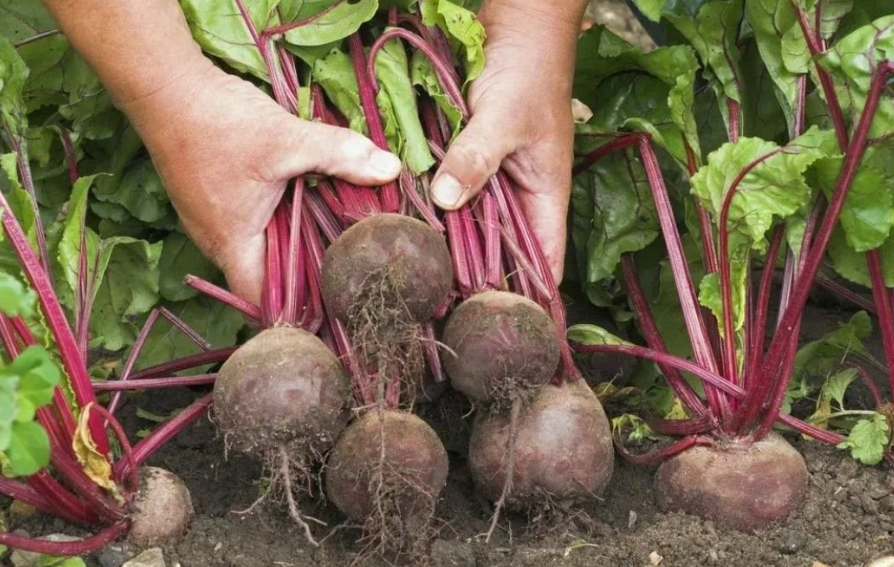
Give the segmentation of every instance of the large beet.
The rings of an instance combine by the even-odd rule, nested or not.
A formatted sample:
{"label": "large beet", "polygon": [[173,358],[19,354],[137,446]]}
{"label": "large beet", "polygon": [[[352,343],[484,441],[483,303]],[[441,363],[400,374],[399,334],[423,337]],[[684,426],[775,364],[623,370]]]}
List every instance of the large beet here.
{"label": "large beet", "polygon": [[318,338],[304,331],[292,328],[273,328],[261,332],[236,351],[220,369],[214,389],[214,408],[218,428],[224,433],[227,444],[237,450],[262,456],[285,447],[292,455],[310,455],[322,453],[331,447],[347,420],[346,408],[350,400],[349,381],[336,357]]}
{"label": "large beet", "polygon": [[425,223],[407,216],[392,214],[381,214],[367,218],[349,228],[326,250],[322,270],[322,290],[326,306],[338,319],[347,324],[353,309],[362,308],[364,302],[381,300],[385,303],[403,303],[382,306],[389,309],[405,306],[413,322],[420,323],[429,320],[446,298],[452,285],[453,275],[451,256],[444,238]]}
{"label": "large beet", "polygon": [[[614,454],[608,420],[596,397],[582,379],[560,386],[544,385],[521,411],[517,424],[511,489],[506,504],[509,508],[522,509],[541,503],[544,497],[558,501],[586,499],[599,496],[609,482],[613,469]],[[475,419],[469,449],[469,463],[473,480],[485,496],[492,501],[498,500],[504,489],[506,478],[507,448],[510,444],[511,417],[504,413],[482,413]]]}
{"label": "large beet", "polygon": [[467,299],[452,314],[444,332],[443,341],[446,347],[443,357],[445,367],[453,387],[475,401],[484,402],[541,386],[553,377],[559,361],[559,346],[556,328],[548,314],[536,303],[518,294],[499,291],[487,291]]}
{"label": "large beet", "polygon": [[339,439],[329,458],[325,479],[328,498],[344,513],[354,520],[364,520],[382,509],[399,516],[405,521],[414,516],[430,516],[440,493],[446,483],[448,468],[447,454],[435,432],[422,420],[413,414],[396,411],[369,411],[348,427]]}
{"label": "large beet", "polygon": [[805,461],[798,451],[777,434],[772,434],[761,440],[749,444],[731,442],[713,447],[696,446],[664,462],[658,469],[656,479],[656,492],[659,506],[666,511],[681,511],[715,521],[721,525],[746,532],[752,532],[769,524],[784,520],[803,502],[807,487],[807,471]]}

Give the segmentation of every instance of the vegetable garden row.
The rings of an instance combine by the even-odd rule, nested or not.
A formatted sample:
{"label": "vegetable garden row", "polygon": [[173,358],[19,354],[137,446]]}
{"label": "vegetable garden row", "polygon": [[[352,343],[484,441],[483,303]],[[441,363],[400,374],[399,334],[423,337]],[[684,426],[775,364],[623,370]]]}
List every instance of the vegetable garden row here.
{"label": "vegetable garden row", "polygon": [[[564,302],[506,171],[499,171],[475,200],[446,214],[433,205],[429,192],[432,171],[469,117],[463,91],[482,72],[485,35],[472,2],[344,0],[309,3],[267,0],[181,1],[196,41],[224,67],[253,80],[296,117],[356,129],[400,156],[405,167],[397,182],[369,188],[321,175],[293,180],[267,229],[264,292],[258,306],[234,295],[185,235],[139,138],[36,1],[0,1],[0,221],[0,493],[46,514],[92,529],[95,536],[72,542],[47,541],[0,530],[0,546],[60,556],[87,554],[123,537],[137,546],[170,544],[187,529],[193,511],[187,489],[174,474],[145,464],[170,439],[210,413],[228,451],[245,453],[267,465],[262,500],[276,500],[315,546],[328,530],[302,506],[323,493],[360,531],[361,556],[425,555],[439,496],[448,478],[448,454],[434,430],[413,412],[421,402],[430,403],[428,384],[447,382],[475,407],[467,458],[473,481],[493,506],[488,540],[507,512],[570,506],[599,497],[611,478],[615,451],[633,464],[661,463],[656,474],[658,506],[709,518],[728,528],[750,532],[784,520],[801,505],[809,482],[806,461],[783,437],[795,434],[840,447],[865,466],[893,464],[894,398],[894,14],[883,3],[849,0],[636,0],[641,13],[665,27],[666,44],[646,53],[598,25],[580,36],[574,90],[578,110],[565,289],[579,289],[614,320],[611,331],[588,323],[567,327]],[[115,417],[126,394],[185,387],[205,392],[153,429],[134,437]],[[575,362],[604,352],[637,359],[625,411],[607,419],[600,402],[619,390],[610,383],[586,384]],[[806,345],[800,338],[805,305],[819,288],[862,310],[838,330]],[[868,391],[875,407],[850,407],[848,389]],[[878,332],[886,358],[878,361],[860,341]]]}

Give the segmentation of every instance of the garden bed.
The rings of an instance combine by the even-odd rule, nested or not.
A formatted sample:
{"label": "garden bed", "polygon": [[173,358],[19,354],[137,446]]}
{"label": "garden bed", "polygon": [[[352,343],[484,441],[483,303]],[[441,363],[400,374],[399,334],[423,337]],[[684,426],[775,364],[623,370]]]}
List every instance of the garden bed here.
{"label": "garden bed", "polygon": [[[662,513],[656,509],[653,486],[654,467],[634,466],[617,457],[615,472],[602,502],[589,506],[578,517],[546,522],[517,515],[503,522],[488,546],[477,536],[487,530],[492,507],[476,495],[463,458],[451,451],[451,475],[438,509],[438,533],[430,548],[432,565],[445,567],[566,565],[571,566],[596,565],[618,567],[721,565],[760,565],[768,567],[812,567],[816,562],[831,567],[861,567],[876,557],[894,551],[894,479],[887,466],[867,467],[859,465],[845,452],[820,443],[789,437],[805,457],[811,474],[806,502],[787,524],[748,535],[718,528],[711,522],[682,514]],[[150,463],[180,474],[191,490],[197,515],[186,539],[165,551],[168,567],[265,567],[346,566],[356,559],[360,550],[355,543],[358,532],[347,527],[331,529],[320,550],[310,546],[282,506],[260,505],[247,514],[237,513],[250,507],[260,493],[263,471],[257,463],[236,454],[225,458],[224,446],[210,419],[202,419],[158,453]],[[130,433],[151,424],[137,416],[137,409],[160,415],[188,404],[198,392],[175,390],[151,396],[131,396],[120,412]],[[805,322],[805,340],[816,339],[852,314],[841,307],[813,305]],[[464,443],[456,420],[438,419],[437,414],[456,415],[455,406],[442,398],[442,404],[423,409],[443,433],[451,422],[454,435],[445,439],[448,449],[460,449]],[[15,523],[10,527],[35,533],[74,532],[58,520],[40,517]],[[306,512],[337,527],[343,520],[334,507],[305,501]],[[116,544],[90,559],[105,567],[114,565],[128,555]],[[571,310],[572,319],[593,317],[595,312]],[[871,350],[881,351],[878,338],[866,344]],[[611,380],[614,376],[589,376],[591,381]],[[372,559],[367,565],[390,565]]]}

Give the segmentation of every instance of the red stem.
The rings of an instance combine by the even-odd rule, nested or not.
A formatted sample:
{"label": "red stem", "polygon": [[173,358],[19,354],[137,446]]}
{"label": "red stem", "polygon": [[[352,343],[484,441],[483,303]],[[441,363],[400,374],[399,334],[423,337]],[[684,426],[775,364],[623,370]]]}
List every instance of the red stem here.
{"label": "red stem", "polygon": [[26,537],[7,532],[0,532],[0,544],[13,549],[54,556],[75,556],[86,555],[97,551],[124,535],[130,527],[130,519],[122,519],[95,535],[82,540],[69,542],[58,542]]}
{"label": "red stem", "polygon": [[[780,398],[772,392],[773,377],[781,371],[786,359],[786,352],[790,345],[792,334],[796,329],[814,281],[824,258],[826,249],[837,222],[866,147],[869,130],[877,109],[880,97],[886,86],[888,74],[894,69],[894,64],[885,61],[875,73],[865,106],[847,151],[837,186],[813,242],[809,256],[805,260],[787,308],[779,324],[777,333],[770,345],[759,375],[758,387],[751,391],[746,406],[748,411],[744,426],[754,424],[764,415],[768,416],[779,409],[765,406],[769,401]],[[784,381],[776,381],[777,389],[783,389],[785,385]]]}
{"label": "red stem", "polygon": [[115,463],[114,470],[116,477],[123,477],[131,473],[130,468],[135,465],[139,467],[163,445],[207,412],[213,401],[213,393],[209,393],[198,399],[171,419],[154,430],[150,434],[135,445],[132,452],[133,456],[132,462],[127,460],[122,460]]}
{"label": "red stem", "polygon": [[258,306],[241,298],[222,288],[197,276],[191,275],[187,275],[184,279],[184,284],[196,290],[205,295],[241,312],[246,316],[255,321],[260,321],[261,317],[261,311]]}
{"label": "red stem", "polygon": [[650,465],[662,462],[679,454],[695,446],[713,446],[713,441],[709,438],[701,436],[691,435],[678,440],[669,445],[645,454],[634,454],[628,451],[623,445],[616,435],[614,441],[615,446],[620,455],[627,461],[635,465]]}
{"label": "red stem", "polygon": [[[622,272],[632,306],[644,337],[650,348],[660,352],[668,352],[655,322],[647,300],[639,282],[633,260],[629,255],[625,254],[621,259]],[[678,370],[670,366],[660,365],[659,367],[676,395],[690,412],[695,415],[702,415],[706,413],[706,409],[701,400]]]}
{"label": "red stem", "polygon": [[876,307],[880,330],[887,361],[888,382],[892,392],[894,392],[894,308],[892,308],[891,298],[886,287],[881,257],[878,250],[870,250],[866,255],[871,281],[871,287]]}
{"label": "red stem", "polygon": [[214,384],[216,378],[216,374],[202,374],[191,376],[172,376],[156,378],[151,378],[126,382],[118,380],[110,381],[94,381],[93,385],[95,392],[107,392],[111,391],[116,392],[140,390],[165,389],[175,387],[190,387]]}

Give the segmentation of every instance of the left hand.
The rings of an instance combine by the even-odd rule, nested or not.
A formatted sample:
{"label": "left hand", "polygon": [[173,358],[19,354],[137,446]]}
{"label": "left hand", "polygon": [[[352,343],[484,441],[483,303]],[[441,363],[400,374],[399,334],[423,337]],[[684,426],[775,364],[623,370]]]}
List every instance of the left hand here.
{"label": "left hand", "polygon": [[442,209],[455,210],[475,196],[500,167],[504,168],[518,185],[520,204],[542,247],[557,285],[561,281],[565,254],[567,214],[570,197],[574,129],[571,108],[571,92],[576,42],[583,8],[565,13],[543,0],[488,0],[478,15],[487,32],[484,72],[469,86],[468,103],[472,118],[450,147],[434,179],[432,190],[433,199]]}

